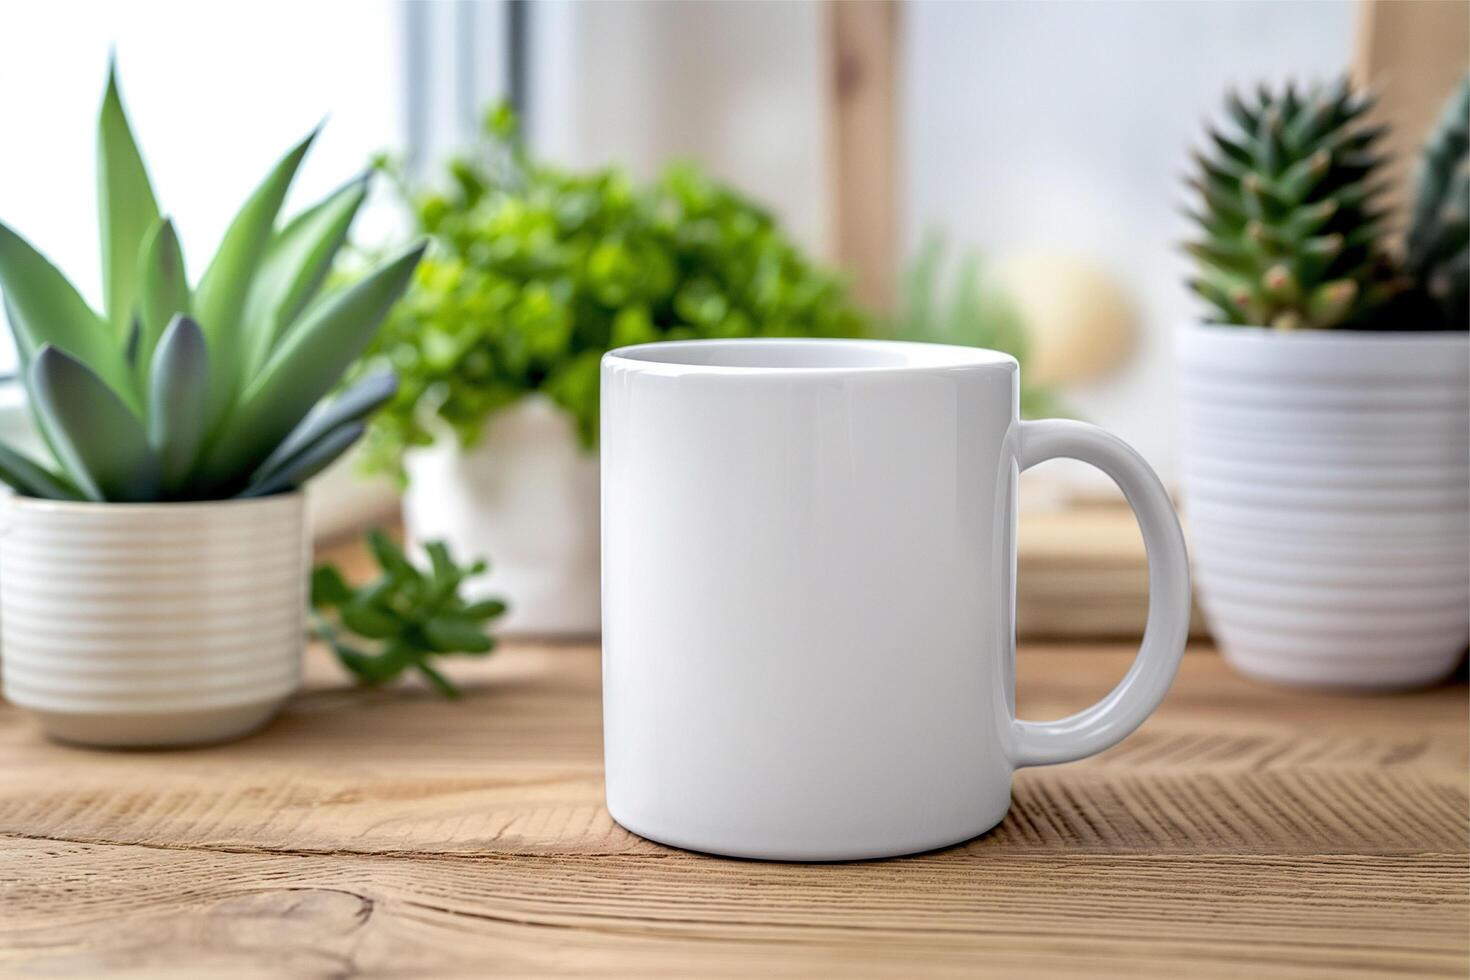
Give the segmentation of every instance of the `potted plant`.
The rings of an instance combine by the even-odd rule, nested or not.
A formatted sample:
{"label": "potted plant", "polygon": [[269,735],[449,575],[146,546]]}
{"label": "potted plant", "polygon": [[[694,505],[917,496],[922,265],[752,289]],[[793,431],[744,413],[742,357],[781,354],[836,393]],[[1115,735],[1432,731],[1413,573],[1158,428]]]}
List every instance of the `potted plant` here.
{"label": "potted plant", "polygon": [[756,336],[854,336],[869,329],[839,277],[808,262],[767,213],[690,165],[675,166],[650,185],[638,186],[616,168],[573,174],[531,159],[516,136],[514,118],[502,107],[488,114],[482,144],[450,165],[447,186],[410,196],[418,227],[434,241],[404,302],[391,314],[372,351],[401,377],[400,391],[371,426],[367,450],[373,460],[407,478],[403,512],[410,541],[444,538],[457,552],[495,555],[495,569],[476,588],[479,597],[502,592],[512,603],[502,628],[513,633],[589,633],[599,629],[598,372],[600,357],[610,347],[661,339]]}
{"label": "potted plant", "polygon": [[1228,101],[1234,132],[1210,131],[1211,149],[1197,160],[1198,237],[1189,247],[1199,266],[1193,287],[1211,306],[1210,322],[1188,326],[1181,347],[1185,488],[1203,608],[1226,658],[1243,673],[1285,683],[1368,689],[1405,687],[1435,682],[1454,670],[1470,637],[1470,513],[1470,336],[1467,332],[1467,130],[1470,126],[1470,81],[1460,88],[1426,147],[1403,261],[1385,249],[1376,130],[1364,124],[1369,98],[1342,83],[1302,92],[1290,86]]}
{"label": "potted plant", "polygon": [[0,476],[15,492],[0,500],[0,634],[6,699],[31,711],[48,734],[72,742],[119,746],[188,744],[234,737],[266,722],[299,683],[309,559],[300,485],[359,438],[369,412],[394,394],[393,376],[374,374],[321,405],[406,285],[423,248],[415,244],[345,289],[323,294],[321,285],[364,197],[366,180],[360,177],[277,228],[277,213],[315,133],[293,147],[244,204],[203,275],[190,285],[173,223],[161,214],[111,73],[100,115],[98,152],[104,310],[96,313],[54,266],[8,227],[0,223],[0,284],[33,415],[55,467],[0,444]]}

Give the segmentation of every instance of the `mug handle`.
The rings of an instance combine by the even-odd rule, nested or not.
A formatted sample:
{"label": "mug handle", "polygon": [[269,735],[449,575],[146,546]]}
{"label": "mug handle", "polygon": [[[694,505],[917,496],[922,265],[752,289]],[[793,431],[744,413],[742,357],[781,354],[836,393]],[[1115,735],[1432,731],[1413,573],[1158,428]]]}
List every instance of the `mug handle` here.
{"label": "mug handle", "polygon": [[1050,458],[1065,457],[1083,461],[1103,471],[1120,487],[1138,520],[1147,554],[1149,598],[1146,624],[1139,652],[1124,678],[1105,698],[1081,712],[1056,721],[1034,722],[1015,719],[1011,755],[1015,767],[1057,764],[1084,758],[1109,748],[1134,731],[1161,702],[1178,670],[1187,639],[1192,606],[1188,561],[1182,532],[1169,498],[1157,475],[1134,449],[1103,429],[1072,420],[1020,421],[1018,464],[1022,471]]}

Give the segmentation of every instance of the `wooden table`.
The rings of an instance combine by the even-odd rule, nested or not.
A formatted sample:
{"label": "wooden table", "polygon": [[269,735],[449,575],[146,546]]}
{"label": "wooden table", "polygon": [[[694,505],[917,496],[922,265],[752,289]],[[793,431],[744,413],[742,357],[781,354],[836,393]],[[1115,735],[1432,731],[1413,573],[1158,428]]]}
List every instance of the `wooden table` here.
{"label": "wooden table", "polygon": [[[469,696],[449,703],[422,688],[354,691],[321,652],[312,653],[307,689],[267,731],[237,744],[171,753],[94,752],[43,742],[20,711],[0,706],[0,971],[46,976],[121,971],[140,976],[272,975],[345,976],[356,973],[674,976],[1226,975],[1339,977],[1397,973],[1464,976],[1470,959],[1466,691],[1462,684],[1405,696],[1360,698],[1287,692],[1240,680],[1207,647],[1192,651],[1163,709],[1123,746],[1088,762],[1018,774],[1010,816],[995,832],[955,848],[906,859],[841,865],[764,864],[692,855],[645,842],[614,826],[602,806],[598,657],[594,647],[510,646],[484,663],[458,662]],[[1056,716],[1087,704],[1122,675],[1131,652],[1121,646],[1024,647],[1019,700],[1027,717]]]}

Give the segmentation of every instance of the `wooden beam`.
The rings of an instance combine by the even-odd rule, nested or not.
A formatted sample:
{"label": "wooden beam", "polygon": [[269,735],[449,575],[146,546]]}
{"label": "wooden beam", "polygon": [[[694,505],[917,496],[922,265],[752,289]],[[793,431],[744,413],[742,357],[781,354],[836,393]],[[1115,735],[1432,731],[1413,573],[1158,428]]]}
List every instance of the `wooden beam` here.
{"label": "wooden beam", "polygon": [[892,309],[897,256],[897,108],[899,5],[893,0],[827,0],[827,66],[832,247],[838,263],[855,277],[857,298],[879,311]]}
{"label": "wooden beam", "polygon": [[1470,4],[1460,0],[1359,0],[1352,74],[1355,84],[1372,87],[1380,96],[1374,120],[1392,126],[1384,141],[1391,156],[1388,171],[1392,184],[1388,202],[1401,229],[1411,190],[1415,161],[1429,131],[1458,80],[1470,66]]}

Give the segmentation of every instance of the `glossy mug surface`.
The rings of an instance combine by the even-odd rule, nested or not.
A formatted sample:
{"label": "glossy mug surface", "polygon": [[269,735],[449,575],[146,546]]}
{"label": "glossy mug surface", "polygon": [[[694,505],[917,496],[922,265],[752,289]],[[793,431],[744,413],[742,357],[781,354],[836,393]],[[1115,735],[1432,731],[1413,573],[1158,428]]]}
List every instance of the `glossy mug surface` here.
{"label": "glossy mug surface", "polygon": [[[1186,642],[1190,595],[1184,542],[1166,493],[1139,454],[1100,429],[1072,421],[1018,421],[1018,364],[1007,355],[981,349],[879,341],[739,340],[656,343],[612,351],[602,361],[603,659],[607,806],[615,821],[642,837],[693,850],[766,859],[835,860],[901,855],[964,841],[997,825],[1008,810],[1013,769],[1079,759],[1113,745],[1139,725],[1166,694]],[[1035,463],[1060,455],[1081,459],[1106,470],[1123,489],[1139,518],[1149,555],[1150,607],[1140,654],[1119,687],[1092,708],[1054,723],[1014,718],[1014,585],[1017,474]]]}

